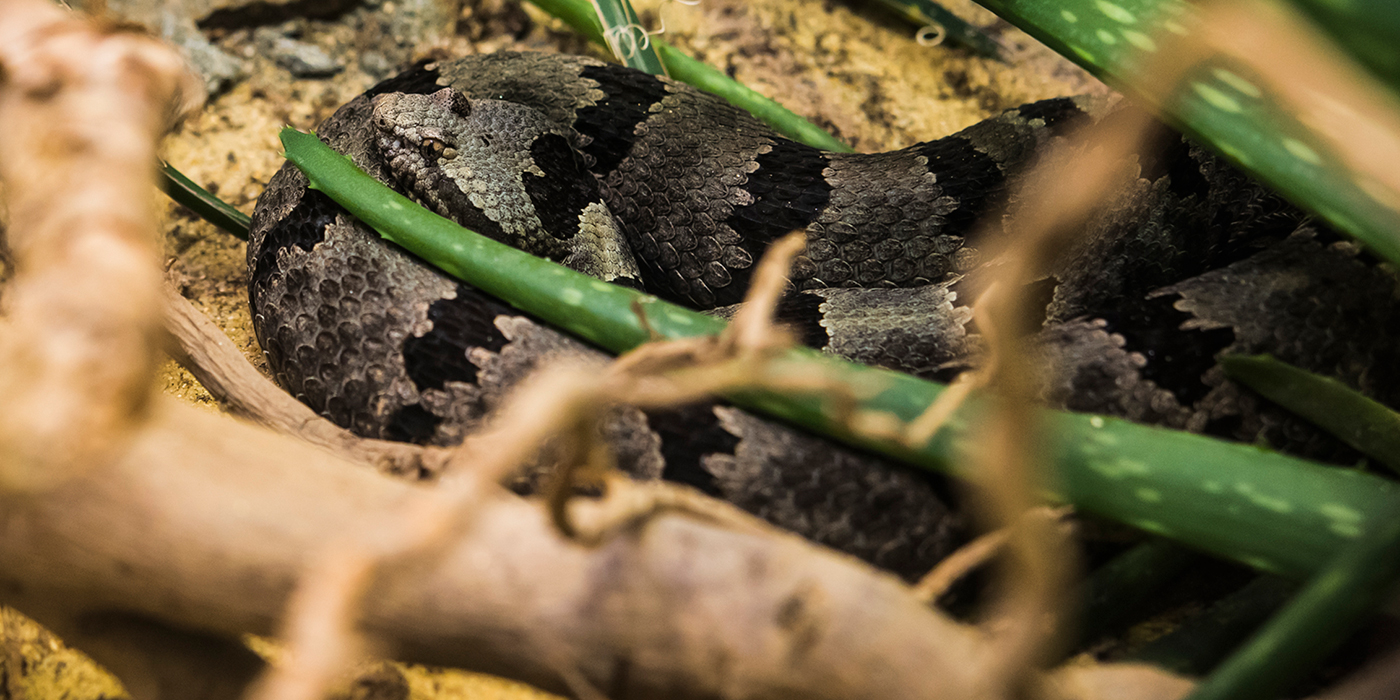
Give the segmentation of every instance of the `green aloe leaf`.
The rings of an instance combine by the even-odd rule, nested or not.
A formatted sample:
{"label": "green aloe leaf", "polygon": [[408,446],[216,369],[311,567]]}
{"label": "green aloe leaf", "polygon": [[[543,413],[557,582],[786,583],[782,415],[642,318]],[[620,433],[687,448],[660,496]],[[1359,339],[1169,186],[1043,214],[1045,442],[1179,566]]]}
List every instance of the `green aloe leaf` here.
{"label": "green aloe leaf", "polygon": [[1345,639],[1365,616],[1374,612],[1392,590],[1400,572],[1400,516],[1400,512],[1392,511],[1372,531],[1348,545],[1330,562],[1313,576],[1293,600],[1248,640],[1188,696],[1188,700],[1271,700],[1300,680]]}
{"label": "green aloe leaf", "polygon": [[1337,40],[1340,47],[1394,90],[1400,91],[1400,51],[1396,50],[1400,42],[1400,4],[1390,0],[1293,0],[1293,4]]}
{"label": "green aloe leaf", "polygon": [[1400,414],[1333,379],[1317,375],[1287,364],[1267,355],[1247,357],[1237,356],[1224,358],[1222,364],[1228,377],[1245,385],[1272,401],[1310,421],[1400,474]]}
{"label": "green aloe leaf", "polygon": [[176,202],[194,211],[197,215],[238,238],[247,240],[250,223],[250,218],[192,181],[175,168],[167,163],[162,163],[162,189]]}
{"label": "green aloe leaf", "polygon": [[[1354,174],[1333,155],[1325,144],[1288,109],[1269,86],[1243,66],[1219,58],[1209,59],[1188,71],[1176,100],[1164,106],[1171,120],[1187,133],[1210,146],[1299,205],[1318,214],[1392,262],[1400,263],[1400,206],[1379,184]],[[1041,0],[980,0],[981,4],[1128,94],[1141,96],[1134,88],[1147,58],[1154,55],[1169,36],[1190,34],[1202,19],[1196,5],[1178,0],[1062,0],[1052,3]],[[1389,47],[1400,45],[1400,35],[1390,34]]]}
{"label": "green aloe leaf", "polygon": [[1183,620],[1179,626],[1131,655],[1132,660],[1150,663],[1180,674],[1191,676],[1203,676],[1215,668],[1287,603],[1300,590],[1297,582],[1263,573],[1241,588],[1219,599],[1206,608]]}
{"label": "green aloe leaf", "polygon": [[602,34],[609,49],[616,58],[627,66],[656,75],[666,75],[666,70],[661,59],[656,53],[646,29],[628,0],[591,0],[603,28]]}

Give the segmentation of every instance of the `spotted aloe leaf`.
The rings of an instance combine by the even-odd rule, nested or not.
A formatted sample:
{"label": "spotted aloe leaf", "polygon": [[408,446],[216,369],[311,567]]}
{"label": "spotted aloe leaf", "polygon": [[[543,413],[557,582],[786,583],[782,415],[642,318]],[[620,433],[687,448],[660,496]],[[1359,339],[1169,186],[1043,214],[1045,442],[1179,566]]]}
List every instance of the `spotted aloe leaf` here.
{"label": "spotted aloe leaf", "polygon": [[1400,39],[1400,4],[1390,0],[1294,0],[1294,5],[1328,32],[1331,36],[1341,38],[1340,47],[1395,91],[1400,92],[1400,51],[1395,50]]}
{"label": "spotted aloe leaf", "polygon": [[[1373,178],[1352,172],[1315,132],[1300,121],[1276,89],[1241,62],[1208,55],[1188,70],[1174,99],[1162,105],[1171,121],[1300,205],[1316,213],[1336,227],[1356,237],[1386,259],[1400,264],[1400,198]],[[1171,37],[1188,36],[1199,29],[1203,10],[1182,0],[1062,0],[1050,4],[1041,0],[979,0],[985,6],[1123,91],[1146,98],[1141,88],[1145,69]],[[1369,28],[1354,46],[1356,52],[1400,62],[1393,48],[1400,40],[1400,22],[1393,4],[1380,14],[1385,20]],[[1375,51],[1376,33],[1386,27],[1384,51]],[[1300,0],[1309,5],[1332,5],[1315,0]],[[1352,26],[1338,22],[1328,26]]]}
{"label": "spotted aloe leaf", "polygon": [[631,67],[657,75],[666,75],[666,68],[651,41],[651,37],[628,0],[591,0],[603,28],[602,33],[609,49],[618,60]]}

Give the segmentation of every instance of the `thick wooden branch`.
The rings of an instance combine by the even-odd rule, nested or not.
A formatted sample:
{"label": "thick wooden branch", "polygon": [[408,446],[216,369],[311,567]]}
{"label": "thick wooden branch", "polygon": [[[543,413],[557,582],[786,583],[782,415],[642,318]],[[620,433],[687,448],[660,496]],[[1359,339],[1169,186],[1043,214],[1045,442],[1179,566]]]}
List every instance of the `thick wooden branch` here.
{"label": "thick wooden branch", "polygon": [[[669,697],[973,697],[982,646],[978,632],[948,620],[918,602],[899,580],[791,537],[734,532],[681,515],[663,515],[592,550],[560,538],[538,506],[503,492],[476,513],[475,524],[432,556],[387,570],[366,600],[362,625],[400,658],[458,666],[525,680],[546,689],[567,693],[566,675],[576,673],[615,697],[665,695]],[[273,632],[288,596],[309,561],[330,546],[384,547],[403,535],[404,523],[429,491],[377,474],[298,441],[163,401],[158,414],[134,440],[124,458],[39,494],[8,494],[0,504],[0,590],[16,608],[47,610],[59,599],[72,611],[125,611],[191,629],[227,634]]]}

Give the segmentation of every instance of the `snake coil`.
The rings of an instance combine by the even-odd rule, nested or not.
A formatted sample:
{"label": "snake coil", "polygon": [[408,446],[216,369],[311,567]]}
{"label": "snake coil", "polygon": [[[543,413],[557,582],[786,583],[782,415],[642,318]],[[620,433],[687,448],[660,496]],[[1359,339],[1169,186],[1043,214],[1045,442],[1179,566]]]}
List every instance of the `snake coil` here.
{"label": "snake coil", "polygon": [[[1050,139],[1111,109],[1068,98],[1025,105],[938,140],[880,154],[830,154],[785,139],[722,100],[665,79],[581,57],[503,52],[425,66],[386,81],[339,109],[317,132],[371,174],[469,228],[594,275],[707,310],[740,302],[757,260],[772,240],[797,228],[808,235],[780,313],[806,343],[858,360],[944,381],[975,362],[978,346],[964,287],[983,261],[972,223],[1005,200],[1007,184]],[[1043,398],[1052,405],[1271,444],[1314,457],[1346,458],[1337,444],[1225,380],[1215,360],[1223,353],[1272,352],[1288,362],[1331,374],[1392,404],[1396,396],[1397,345],[1384,339],[1399,328],[1393,274],[1235,170],[1180,137],[1166,136],[1163,149],[1125,167],[1119,185],[1077,245],[1041,283],[1046,326],[1034,344],[1047,369]],[[257,205],[247,260],[255,330],[278,382],[311,407],[360,435],[428,443],[454,443],[476,426],[520,377],[551,356],[598,357],[598,353],[427,267],[376,235],[318,192],[289,164],[276,175]],[[951,548],[961,527],[940,482],[722,405],[700,405],[665,411],[617,410],[604,425],[622,468],[637,478],[668,478],[701,488],[780,525],[906,576],[918,576]]]}

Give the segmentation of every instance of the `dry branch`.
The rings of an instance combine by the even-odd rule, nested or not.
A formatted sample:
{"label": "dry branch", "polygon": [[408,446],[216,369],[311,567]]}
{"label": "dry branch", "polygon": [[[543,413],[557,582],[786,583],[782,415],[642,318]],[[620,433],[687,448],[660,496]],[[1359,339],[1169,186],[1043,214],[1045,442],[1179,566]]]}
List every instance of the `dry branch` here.
{"label": "dry branch", "polygon": [[[663,515],[592,550],[560,538],[537,506],[510,496],[486,501],[468,532],[433,559],[402,565],[386,573],[365,599],[361,625],[399,657],[497,673],[563,693],[562,671],[575,669],[601,689],[641,694],[666,692],[676,697],[764,697],[800,693],[809,697],[972,697],[980,646],[976,632],[949,622],[916,601],[898,580],[791,538],[732,532],[679,515]],[[429,492],[371,472],[286,438],[163,402],[156,418],[134,439],[124,459],[33,497],[7,495],[0,558],[8,562],[0,587],[21,611],[50,609],[59,601],[74,612],[116,610],[148,616],[177,626],[221,633],[271,633],[310,556],[332,542],[358,542],[370,550],[389,549]]]}
{"label": "dry branch", "polygon": [[[77,640],[99,620],[121,620],[154,627],[176,636],[199,632],[221,637],[273,631],[308,561],[333,543],[389,552],[431,492],[380,476],[320,448],[152,397],[150,377],[159,346],[160,296],[147,182],[126,173],[149,172],[164,111],[182,78],[173,59],[142,39],[94,32],[42,1],[14,1],[0,9],[0,58],[5,70],[0,116],[6,138],[2,147],[16,269],[3,348],[7,402],[0,448],[10,475],[61,473],[39,490],[5,490],[0,525],[0,588],[6,601]],[[607,690],[701,696],[811,695],[969,696],[977,635],[920,606],[898,581],[790,538],[732,532],[675,515],[660,516],[592,551],[558,537],[539,508],[501,492],[475,512],[475,525],[435,556],[396,567],[379,577],[362,610],[362,627],[399,656],[491,671],[564,692],[573,674]],[[168,685],[170,675],[145,662],[155,654],[116,671],[146,665],[146,680],[131,689],[149,697]],[[40,128],[57,124],[61,148]],[[56,206],[54,195],[79,198]]]}

